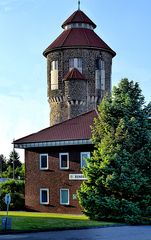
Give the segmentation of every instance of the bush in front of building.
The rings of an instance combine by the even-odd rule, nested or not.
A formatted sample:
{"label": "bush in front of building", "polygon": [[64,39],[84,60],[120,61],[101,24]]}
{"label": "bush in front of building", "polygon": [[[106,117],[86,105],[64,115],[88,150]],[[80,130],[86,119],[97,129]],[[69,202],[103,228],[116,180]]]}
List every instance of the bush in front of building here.
{"label": "bush in front of building", "polygon": [[99,220],[105,220],[118,221],[135,224],[145,223],[151,219],[151,137],[150,130],[148,127],[148,109],[145,109],[144,102],[144,98],[138,84],[123,78],[118,87],[114,87],[112,96],[104,98],[99,107],[99,114],[92,129],[92,138],[95,148],[91,158],[88,161],[88,165],[84,170],[84,174],[87,180],[83,182],[79,191],[78,192],[79,201],[83,209],[84,213],[92,219]]}
{"label": "bush in front of building", "polygon": [[11,197],[11,202],[9,208],[9,210],[24,210],[25,208],[24,192],[25,184],[23,180],[17,180],[11,179],[1,183],[0,184],[0,210],[6,210],[6,205],[4,199],[6,194],[9,193],[10,193]]}

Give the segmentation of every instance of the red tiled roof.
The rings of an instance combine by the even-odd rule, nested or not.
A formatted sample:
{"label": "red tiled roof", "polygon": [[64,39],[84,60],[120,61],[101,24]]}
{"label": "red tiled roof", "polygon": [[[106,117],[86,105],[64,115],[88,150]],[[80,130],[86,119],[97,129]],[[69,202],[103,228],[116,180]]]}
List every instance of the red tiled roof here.
{"label": "red tiled roof", "polygon": [[84,80],[85,78],[79,70],[75,68],[74,68],[68,72],[65,76],[64,78],[65,82],[67,80],[73,79]]}
{"label": "red tiled roof", "polygon": [[42,130],[40,131],[14,141],[14,144],[33,143],[51,141],[60,141],[79,140],[89,140],[91,137],[91,129],[90,127],[93,123],[94,118],[97,117],[97,112],[94,110],[91,111],[83,114],[71,119],[67,120],[63,122],[50,127]]}
{"label": "red tiled roof", "polygon": [[63,48],[73,48],[78,47],[78,48],[82,47],[91,48],[97,48],[105,50],[111,52],[111,53],[113,56],[113,58],[116,54],[98,35],[92,30],[91,29],[79,28],[70,28],[72,29],[65,30],[61,33],[55,41],[51,43],[47,49],[43,53],[46,58],[47,54],[53,50]]}
{"label": "red tiled roof", "polygon": [[96,28],[96,24],[93,22],[92,21],[83,11],[79,10],[75,11],[62,25],[63,29],[66,25],[73,23],[85,23],[89,24],[93,26],[93,28]]}

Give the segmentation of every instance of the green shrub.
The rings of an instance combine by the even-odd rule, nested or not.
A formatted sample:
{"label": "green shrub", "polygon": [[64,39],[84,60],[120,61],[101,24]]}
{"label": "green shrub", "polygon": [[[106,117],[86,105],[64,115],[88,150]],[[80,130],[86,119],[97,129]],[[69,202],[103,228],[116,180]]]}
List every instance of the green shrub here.
{"label": "green shrub", "polygon": [[6,210],[6,205],[4,201],[4,200],[6,193],[10,193],[11,197],[11,202],[9,208],[11,210],[24,210],[25,206],[24,199],[24,185],[25,187],[24,181],[20,180],[9,180],[3,183],[0,183],[0,206],[1,210]]}

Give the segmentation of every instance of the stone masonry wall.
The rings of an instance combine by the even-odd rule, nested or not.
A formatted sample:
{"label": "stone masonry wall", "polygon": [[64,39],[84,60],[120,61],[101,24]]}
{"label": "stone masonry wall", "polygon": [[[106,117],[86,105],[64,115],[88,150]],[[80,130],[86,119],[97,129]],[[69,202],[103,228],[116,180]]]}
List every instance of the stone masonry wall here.
{"label": "stone masonry wall", "polygon": [[[78,115],[79,113],[86,112],[90,110],[94,109],[101,99],[106,93],[110,93],[111,89],[111,75],[112,59],[112,55],[108,52],[103,51],[95,49],[89,48],[87,49],[80,48],[76,49],[63,49],[54,51],[48,54],[47,59],[47,64],[48,86],[48,99],[50,106],[51,111],[50,114],[50,125],[53,125],[59,122],[67,119],[73,115],[70,111],[72,109],[72,112],[74,112],[74,116]],[[76,95],[78,97],[73,100],[79,100],[79,104],[77,101],[75,105],[72,101],[72,107],[65,96],[65,91],[67,91],[66,84],[63,79],[69,70],[69,58],[82,58],[82,73],[87,80],[88,87],[87,88],[87,104],[83,105],[82,106],[79,98],[79,94],[83,99],[83,96],[79,92],[79,87],[74,88],[74,99]],[[105,62],[105,91],[96,91],[95,86],[95,72],[96,68],[95,63],[97,58],[101,57]],[[58,90],[51,90],[51,68],[50,70],[51,62],[58,59],[58,66],[59,70],[58,75]],[[84,93],[85,87],[80,91]],[[82,110],[78,109],[78,104],[80,109]],[[80,80],[79,83],[80,85]]]}

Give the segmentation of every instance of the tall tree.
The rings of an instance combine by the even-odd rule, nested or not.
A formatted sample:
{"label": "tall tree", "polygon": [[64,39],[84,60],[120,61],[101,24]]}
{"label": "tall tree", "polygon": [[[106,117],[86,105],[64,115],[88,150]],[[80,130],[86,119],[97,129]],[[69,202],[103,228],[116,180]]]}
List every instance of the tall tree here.
{"label": "tall tree", "polygon": [[14,149],[14,151],[11,151],[9,157],[8,161],[7,162],[8,166],[12,166],[10,167],[13,168],[13,161],[14,163],[14,169],[18,168],[16,167],[21,167],[22,164],[20,160],[20,155],[19,157],[18,151],[17,153]]}
{"label": "tall tree", "polygon": [[96,119],[92,128],[92,138],[95,148],[91,158],[87,160],[89,165],[84,170],[84,175],[86,176],[87,180],[83,182],[79,191],[78,192],[79,201],[84,210],[84,213],[93,219],[105,219],[129,222],[130,223],[139,223],[151,216],[151,137],[149,133],[147,117],[147,115],[144,110],[144,98],[138,84],[127,80],[129,79],[122,79],[118,86],[113,88],[113,92],[111,97],[105,97],[101,103],[98,110],[98,118]]}

